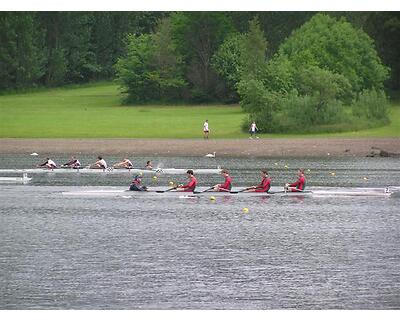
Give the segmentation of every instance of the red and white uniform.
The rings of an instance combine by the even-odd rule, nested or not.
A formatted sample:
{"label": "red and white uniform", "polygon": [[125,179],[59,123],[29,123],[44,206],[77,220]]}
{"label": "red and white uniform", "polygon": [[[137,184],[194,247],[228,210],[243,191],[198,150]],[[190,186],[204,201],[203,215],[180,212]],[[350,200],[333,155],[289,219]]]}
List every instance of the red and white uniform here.
{"label": "red and white uniform", "polygon": [[296,192],[303,191],[305,186],[305,177],[303,176],[301,176],[296,182],[289,185],[289,187],[293,187],[297,189],[291,189],[292,192]]}
{"label": "red and white uniform", "polygon": [[271,186],[271,179],[267,177],[264,177],[259,185],[256,187],[255,192],[268,192]]}
{"label": "red and white uniform", "polygon": [[218,185],[219,191],[223,192],[230,191],[232,187],[232,178],[230,176],[226,176],[225,179],[225,180],[224,184],[222,184]]}
{"label": "red and white uniform", "polygon": [[193,176],[191,176],[190,181],[189,183],[181,187],[183,190],[180,191],[182,192],[193,192],[195,190],[197,183],[197,179]]}

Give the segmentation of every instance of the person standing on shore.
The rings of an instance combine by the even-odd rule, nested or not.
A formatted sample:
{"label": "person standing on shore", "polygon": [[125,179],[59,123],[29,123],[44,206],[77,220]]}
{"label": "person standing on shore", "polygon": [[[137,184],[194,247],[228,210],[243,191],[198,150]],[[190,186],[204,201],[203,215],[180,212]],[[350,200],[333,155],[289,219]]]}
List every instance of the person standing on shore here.
{"label": "person standing on shore", "polygon": [[257,135],[256,137],[256,131],[257,133],[258,129],[254,120],[251,125],[249,130],[250,134],[250,137],[248,138],[253,139],[253,135],[254,136],[258,139]]}
{"label": "person standing on shore", "polygon": [[209,127],[208,120],[205,120],[205,122],[203,126],[204,139],[209,139],[209,130],[210,132]]}

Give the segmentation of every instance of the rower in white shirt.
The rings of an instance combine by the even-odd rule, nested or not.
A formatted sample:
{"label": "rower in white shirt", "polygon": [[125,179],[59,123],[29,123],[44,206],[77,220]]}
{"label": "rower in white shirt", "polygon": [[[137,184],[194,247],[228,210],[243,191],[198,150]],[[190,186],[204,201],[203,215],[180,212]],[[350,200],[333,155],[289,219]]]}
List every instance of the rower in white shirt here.
{"label": "rower in white shirt", "polygon": [[46,168],[50,169],[54,169],[58,167],[57,166],[55,162],[49,158],[46,158],[46,161],[43,163],[37,166],[40,167]]}
{"label": "rower in white shirt", "polygon": [[133,166],[132,162],[128,159],[122,159],[124,160],[118,163],[116,163],[112,166],[115,168],[124,168],[129,169],[133,167]]}
{"label": "rower in white shirt", "polygon": [[105,160],[100,156],[99,157],[98,155],[97,160],[94,164],[90,165],[90,169],[105,169],[107,168],[107,164]]}

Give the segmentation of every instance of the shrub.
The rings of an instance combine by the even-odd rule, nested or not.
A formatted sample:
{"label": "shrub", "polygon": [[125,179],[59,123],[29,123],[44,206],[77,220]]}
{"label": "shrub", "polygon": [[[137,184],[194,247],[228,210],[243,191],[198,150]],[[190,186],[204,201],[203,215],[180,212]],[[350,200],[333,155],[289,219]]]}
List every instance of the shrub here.
{"label": "shrub", "polygon": [[368,119],[374,119],[381,120],[388,123],[389,119],[388,117],[389,103],[387,98],[385,94],[382,90],[364,90],[353,104],[353,113],[357,118],[365,117]]}

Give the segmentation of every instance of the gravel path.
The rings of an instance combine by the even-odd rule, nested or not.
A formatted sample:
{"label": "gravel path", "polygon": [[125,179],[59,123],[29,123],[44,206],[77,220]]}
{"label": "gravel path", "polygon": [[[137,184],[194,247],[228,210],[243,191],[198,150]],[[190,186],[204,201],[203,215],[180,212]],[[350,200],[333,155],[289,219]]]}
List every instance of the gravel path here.
{"label": "gravel path", "polygon": [[392,153],[400,153],[400,138],[350,138],[346,139],[330,138],[291,139],[281,138],[257,139],[253,140],[241,139],[225,139],[213,140],[191,139],[74,139],[0,139],[0,153],[29,153],[36,152],[43,156],[62,153],[73,154],[85,153],[105,155],[109,154],[134,155],[159,155],[164,156],[168,155],[181,156],[202,156],[208,153],[216,152],[217,156],[250,157],[310,157],[333,156],[367,156],[374,147]]}

